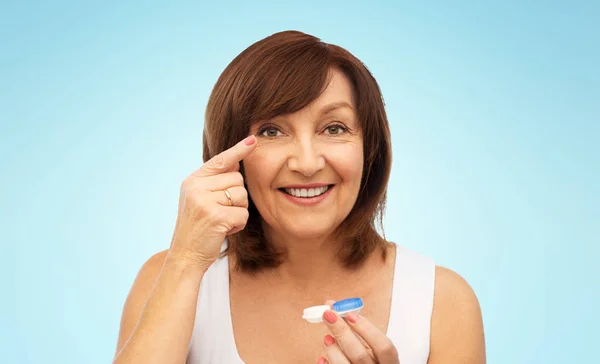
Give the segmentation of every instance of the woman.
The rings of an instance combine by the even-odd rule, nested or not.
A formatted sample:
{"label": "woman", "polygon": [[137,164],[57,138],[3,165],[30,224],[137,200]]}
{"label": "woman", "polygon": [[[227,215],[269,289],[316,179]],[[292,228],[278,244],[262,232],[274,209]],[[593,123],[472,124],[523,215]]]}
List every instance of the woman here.
{"label": "woman", "polygon": [[[140,270],[124,307],[115,363],[382,363],[479,364],[485,362],[484,338],[480,309],[474,292],[458,274],[433,264],[431,260],[382,239],[375,227],[381,221],[391,163],[391,148],[388,124],[379,87],[365,66],[347,51],[297,31],[277,33],[252,45],[233,60],[217,81],[207,105],[204,138],[204,165],[182,182],[178,217],[170,248],[150,258]],[[334,310],[325,311],[322,323],[309,323],[302,319],[303,309],[350,297],[361,297],[365,308],[342,319]]]}

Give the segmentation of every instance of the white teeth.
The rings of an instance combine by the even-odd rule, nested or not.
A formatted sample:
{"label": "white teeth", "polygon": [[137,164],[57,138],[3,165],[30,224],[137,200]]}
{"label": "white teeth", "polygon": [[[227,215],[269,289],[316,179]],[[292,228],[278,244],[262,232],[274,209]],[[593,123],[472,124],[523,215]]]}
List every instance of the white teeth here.
{"label": "white teeth", "polygon": [[324,193],[328,190],[329,186],[324,186],[322,187],[321,187],[306,189],[286,188],[285,191],[289,194],[296,197],[302,197],[307,198],[318,196]]}

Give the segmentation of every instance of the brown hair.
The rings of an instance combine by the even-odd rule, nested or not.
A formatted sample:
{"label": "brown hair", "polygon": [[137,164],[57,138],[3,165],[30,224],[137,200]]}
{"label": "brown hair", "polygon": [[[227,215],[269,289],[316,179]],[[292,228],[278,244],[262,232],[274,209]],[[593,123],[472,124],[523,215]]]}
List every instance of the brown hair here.
{"label": "brown hair", "polygon": [[[380,248],[385,259],[386,241],[377,233],[377,227],[382,229],[387,187],[391,166],[391,151],[390,132],[381,91],[376,81],[364,64],[345,49],[335,45],[325,43],[313,36],[296,31],[285,31],[274,34],[255,43],[246,49],[229,64],[220,76],[211,93],[206,110],[203,140],[203,158],[205,162],[217,154],[231,147],[248,135],[250,127],[253,123],[300,110],[319,97],[329,82],[330,70],[336,68],[343,72],[350,80],[354,88],[355,104],[364,142],[364,164],[360,191],[352,210],[336,231],[336,237],[347,242],[338,255],[345,266],[350,268],[359,266],[373,251]],[[247,272],[254,272],[266,267],[274,267],[281,263],[281,256],[266,240],[262,232],[260,214],[249,197],[249,218],[245,229],[229,237],[229,250],[234,252],[238,262],[237,267]]]}

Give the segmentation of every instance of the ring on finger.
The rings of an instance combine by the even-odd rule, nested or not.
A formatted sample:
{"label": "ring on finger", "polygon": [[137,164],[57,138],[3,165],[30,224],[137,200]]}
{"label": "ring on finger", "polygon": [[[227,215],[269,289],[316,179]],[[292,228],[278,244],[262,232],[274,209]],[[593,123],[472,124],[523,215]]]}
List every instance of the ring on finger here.
{"label": "ring on finger", "polygon": [[229,193],[228,189],[224,189],[226,190],[223,190],[228,200],[230,206],[233,206],[234,205],[230,192]]}

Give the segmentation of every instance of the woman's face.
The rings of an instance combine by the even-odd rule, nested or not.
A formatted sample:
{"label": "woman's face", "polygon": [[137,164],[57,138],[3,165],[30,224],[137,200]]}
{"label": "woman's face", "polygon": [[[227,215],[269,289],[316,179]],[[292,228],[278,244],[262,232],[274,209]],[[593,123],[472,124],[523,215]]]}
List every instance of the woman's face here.
{"label": "woman's face", "polygon": [[331,81],[319,98],[298,112],[259,122],[251,127],[251,134],[258,136],[258,145],[255,151],[243,161],[249,194],[267,225],[264,229],[273,229],[276,233],[299,238],[324,237],[334,231],[350,212],[358,196],[363,168],[363,139],[355,109],[352,86],[348,78],[341,71],[333,70]]}

